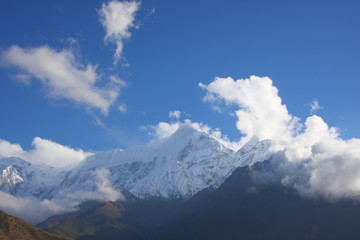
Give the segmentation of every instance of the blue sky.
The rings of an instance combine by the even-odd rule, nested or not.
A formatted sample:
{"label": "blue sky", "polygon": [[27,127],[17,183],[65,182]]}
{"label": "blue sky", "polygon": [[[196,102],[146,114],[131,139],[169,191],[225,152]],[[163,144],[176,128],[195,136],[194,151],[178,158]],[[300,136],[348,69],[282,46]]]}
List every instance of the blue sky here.
{"label": "blue sky", "polygon": [[[338,127],[343,138],[360,137],[360,96],[358,92],[360,88],[360,5],[359,1],[223,1],[142,1],[138,6],[132,26],[127,30],[132,36],[126,36],[121,40],[123,47],[119,61],[114,65],[114,53],[118,39],[106,38],[106,31],[101,21],[100,8],[109,1],[25,1],[3,0],[0,9],[1,48],[0,89],[0,107],[1,111],[0,138],[20,145],[26,149],[30,147],[33,138],[37,136],[65,145],[86,150],[105,150],[117,147],[126,148],[145,143],[154,137],[149,133],[158,122],[173,122],[178,120],[168,117],[169,111],[180,110],[183,119],[187,118],[220,129],[234,141],[242,136],[236,126],[237,118],[233,115],[234,106],[221,105],[223,112],[214,111],[212,104],[203,100],[207,91],[197,86],[200,82],[207,85],[213,81],[215,77],[239,79],[248,78],[252,75],[271,78],[289,112],[303,121],[310,115],[311,103],[317,98],[321,108],[316,113],[331,126]],[[107,89],[111,76],[122,82],[117,87],[118,96],[105,107],[94,107],[94,103],[75,102],[73,97],[53,97],[43,82],[8,60],[5,56],[14,45],[25,51],[47,47],[49,53],[72,52],[78,69],[83,69],[89,64],[93,66],[98,77],[96,84],[97,89]],[[119,111],[119,105],[126,106],[126,111]],[[36,59],[29,65],[37,67]]]}

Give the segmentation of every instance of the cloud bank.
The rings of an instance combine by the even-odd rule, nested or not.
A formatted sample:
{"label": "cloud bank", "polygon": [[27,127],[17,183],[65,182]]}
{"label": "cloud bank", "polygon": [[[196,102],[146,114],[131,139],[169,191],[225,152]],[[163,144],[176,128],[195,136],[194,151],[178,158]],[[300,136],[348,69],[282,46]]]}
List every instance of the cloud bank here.
{"label": "cloud bank", "polygon": [[114,64],[117,64],[121,56],[123,49],[123,41],[130,38],[131,36],[129,29],[133,27],[136,27],[134,23],[135,18],[135,14],[140,6],[140,2],[132,1],[127,1],[121,2],[114,0],[107,3],[103,3],[102,8],[98,11],[100,18],[102,24],[105,29],[106,33],[105,38],[104,36],[105,43],[111,42],[116,44],[116,49],[114,55]]}
{"label": "cloud bank", "polygon": [[32,197],[16,197],[10,194],[0,191],[0,208],[4,210],[8,213],[19,217],[33,224],[38,223],[48,218],[48,217],[69,212],[77,210],[78,202],[73,202],[75,201],[52,199],[54,200],[40,200],[36,198]]}
{"label": "cloud bank", "polygon": [[[208,85],[200,83],[200,87],[207,91],[203,100],[215,104],[220,102],[237,107],[235,111],[237,118],[237,128],[243,136],[242,141],[246,140],[255,135],[262,139],[271,139],[273,155],[272,160],[274,173],[284,186],[295,188],[304,196],[323,196],[333,199],[337,199],[345,197],[360,197],[360,139],[355,138],[347,140],[342,139],[339,134],[338,129],[328,126],[322,118],[316,115],[309,116],[302,125],[299,118],[292,116],[282,102],[277,89],[270,78],[253,76],[247,79],[217,78]],[[314,101],[311,110],[315,111],[320,109],[319,101]]]}
{"label": "cloud bank", "polygon": [[110,107],[115,101],[119,95],[122,88],[126,86],[126,83],[114,76],[110,76],[105,86],[96,86],[100,79],[96,71],[96,66],[89,64],[85,66],[78,62],[73,52],[67,49],[59,51],[53,49],[47,46],[43,46],[35,48],[23,48],[15,45],[0,53],[1,62],[4,67],[14,67],[23,72],[20,76],[26,76],[26,78],[20,77],[24,80],[30,76],[39,80],[42,84],[44,90],[49,98],[58,99],[65,99],[83,106],[89,109],[97,109],[107,116]]}
{"label": "cloud bank", "polygon": [[77,150],[57,143],[49,140],[43,139],[39,137],[35,137],[32,143],[33,149],[26,151],[18,144],[11,143],[5,140],[0,139],[0,158],[14,157],[18,157],[23,159],[31,163],[42,163],[50,166],[57,167],[65,167],[72,166],[82,161],[92,154],[79,149]]}

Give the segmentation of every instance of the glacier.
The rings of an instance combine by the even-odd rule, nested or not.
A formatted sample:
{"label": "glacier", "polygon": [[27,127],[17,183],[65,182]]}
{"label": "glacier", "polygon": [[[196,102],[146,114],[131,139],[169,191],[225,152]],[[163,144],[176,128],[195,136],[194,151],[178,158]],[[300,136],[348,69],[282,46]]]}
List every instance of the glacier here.
{"label": "glacier", "polygon": [[32,164],[19,158],[6,158],[0,159],[0,190],[16,196],[31,196],[41,199],[59,198],[77,192],[97,192],[97,180],[93,173],[97,169],[107,169],[110,173],[108,177],[113,188],[133,195],[141,199],[156,198],[163,198],[167,199],[178,198],[188,199],[201,190],[208,188],[218,188],[231,174],[235,169],[266,160],[270,157],[270,150],[271,143],[268,139],[261,141],[255,136],[238,151],[232,150],[207,133],[195,129],[191,126],[184,124],[169,137],[159,140],[155,140],[145,145],[125,150],[117,149],[97,153],[89,157],[77,165],[70,168],[56,168],[41,164]]}

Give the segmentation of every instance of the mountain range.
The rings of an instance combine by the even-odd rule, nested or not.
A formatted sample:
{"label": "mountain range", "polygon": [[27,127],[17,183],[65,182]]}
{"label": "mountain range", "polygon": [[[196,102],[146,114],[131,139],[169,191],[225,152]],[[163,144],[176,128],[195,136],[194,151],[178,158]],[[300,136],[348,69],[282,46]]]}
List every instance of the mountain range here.
{"label": "mountain range", "polygon": [[[85,192],[89,193],[98,191],[99,181],[104,180],[103,175],[105,174],[113,189],[120,189],[142,199],[157,197],[169,199],[178,198],[189,198],[198,192],[206,188],[218,188],[224,181],[236,168],[251,165],[257,162],[266,160],[269,156],[270,141],[260,141],[257,137],[253,137],[248,143],[237,152],[228,148],[206,133],[198,131],[191,127],[184,125],[168,138],[151,142],[147,145],[125,150],[117,149],[92,155],[78,165],[71,168],[56,168],[47,166],[43,164],[32,164],[18,158],[1,159],[0,166],[2,173],[0,177],[0,190],[19,197],[32,196],[41,199],[51,199],[66,196],[72,196],[76,193]],[[97,168],[106,170],[101,172],[96,172]]]}
{"label": "mountain range", "polygon": [[266,176],[272,173],[274,166],[270,149],[273,144],[268,140],[261,141],[255,136],[238,151],[231,150],[211,135],[184,124],[175,133],[164,139],[153,141],[146,145],[126,150],[116,149],[110,151],[95,153],[77,165],[65,168],[56,168],[41,164],[32,164],[18,158],[5,158],[0,160],[0,190],[18,198],[30,198],[57,204],[69,209],[60,213],[55,213],[37,225],[50,232],[65,235],[79,240],[114,239],[358,239],[360,235],[358,224],[360,220],[360,206],[352,198],[332,202],[322,198],[309,198],[302,196],[294,189],[284,186],[280,179],[272,178],[271,182]]}

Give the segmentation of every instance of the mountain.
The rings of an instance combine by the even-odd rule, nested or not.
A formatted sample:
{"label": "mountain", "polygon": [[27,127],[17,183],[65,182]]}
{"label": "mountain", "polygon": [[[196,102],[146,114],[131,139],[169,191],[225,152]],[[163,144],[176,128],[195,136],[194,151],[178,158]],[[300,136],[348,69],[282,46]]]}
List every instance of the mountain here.
{"label": "mountain", "polygon": [[[299,196],[295,190],[282,187],[279,182],[272,182],[267,184],[259,183],[254,176],[271,171],[272,165],[270,160],[257,163],[252,166],[240,167],[231,174],[220,187],[216,189],[210,188],[204,189],[188,199],[129,199],[125,202],[119,203],[108,203],[96,206],[73,220],[48,229],[56,233],[67,234],[79,240],[114,239],[160,240],[165,239],[205,239],[247,239],[251,240],[270,239],[293,239],[298,240],[317,239],[343,239],[356,240],[360,235],[360,229],[357,225],[360,221],[360,203],[345,199],[335,202],[330,202],[324,199],[310,199]],[[101,220],[95,220],[104,212],[114,212],[115,215],[108,216]],[[83,229],[93,229],[92,234],[84,234]],[[105,206],[115,210],[106,211],[98,210]],[[117,228],[113,226],[122,226]]]}
{"label": "mountain", "polygon": [[172,135],[164,139],[151,142],[146,145],[123,151],[118,149],[94,154],[75,167],[68,169],[51,168],[45,165],[31,164],[17,158],[1,159],[0,164],[0,169],[3,173],[0,177],[0,190],[10,193],[16,196],[34,196],[40,199],[62,198],[75,193],[94,192],[98,190],[100,180],[94,171],[98,169],[106,169],[110,172],[108,177],[112,187],[142,199],[159,198],[171,199],[176,198],[188,199],[205,188],[217,188],[227,179],[236,168],[263,161],[269,157],[268,149],[271,141],[260,141],[255,136],[242,148],[236,152],[228,148],[206,133],[196,130],[190,126],[184,124]]}
{"label": "mountain", "polygon": [[52,217],[41,223],[38,226],[43,228],[50,232],[69,236],[79,240],[114,239],[125,239],[129,240],[154,239],[155,235],[155,230],[162,226],[176,215],[178,209],[187,201],[182,199],[140,199],[135,197],[123,202],[109,202],[93,204],[90,208],[80,210],[81,214],[77,212]]}
{"label": "mountain", "polygon": [[349,199],[344,199],[331,202],[323,198],[313,199],[301,197],[295,190],[282,187],[279,181],[265,185],[257,183],[254,178],[258,173],[268,172],[272,161],[258,162],[254,166],[239,168],[217,189],[201,191],[183,204],[172,218],[155,231],[155,235],[151,239],[187,239],[191,240],[200,239],[212,240],[219,239],[246,239],[251,240],[270,239],[288,239],[301,240],[314,239],[319,240],[338,239],[345,239],[352,240],[359,239],[360,233],[359,223],[360,219],[360,203]]}
{"label": "mountain", "polygon": [[42,164],[32,164],[22,159],[18,158],[4,158],[0,160],[0,170],[2,173],[0,176],[0,190],[11,194],[15,196],[32,196],[41,199],[51,198],[51,194],[58,183],[64,176],[67,170],[63,169],[59,169]]}
{"label": "mountain", "polygon": [[70,238],[54,234],[49,233],[42,230],[33,226],[19,218],[12,216],[0,210],[0,239],[5,240],[70,240]]}

